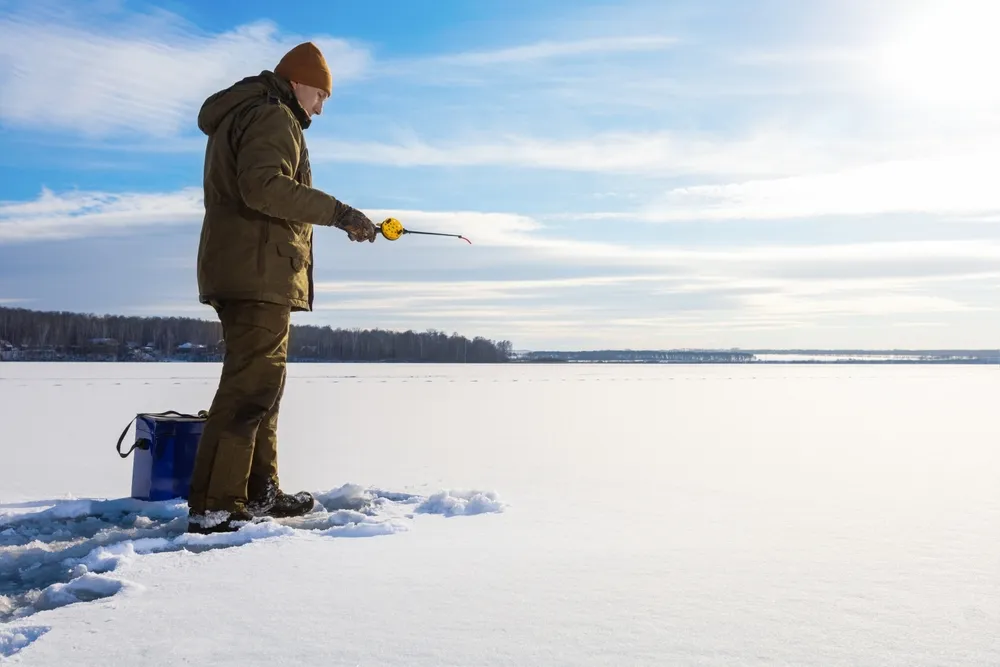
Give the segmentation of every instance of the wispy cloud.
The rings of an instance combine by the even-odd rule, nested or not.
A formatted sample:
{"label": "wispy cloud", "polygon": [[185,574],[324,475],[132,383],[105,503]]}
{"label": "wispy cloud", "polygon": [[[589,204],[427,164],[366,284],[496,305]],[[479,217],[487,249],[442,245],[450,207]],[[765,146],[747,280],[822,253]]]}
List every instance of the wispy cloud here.
{"label": "wispy cloud", "polygon": [[[735,221],[794,220],[803,224],[831,216],[875,216],[891,214],[922,214],[952,217],[956,221],[994,223],[1000,220],[1000,191],[994,186],[991,176],[1000,166],[1000,141],[986,137],[974,148],[958,143],[949,151],[928,145],[925,157],[909,157],[911,149],[901,150],[907,157],[884,160],[873,155],[870,160],[857,160],[851,157],[829,155],[829,168],[783,160],[775,155],[753,165],[761,171],[787,169],[789,175],[755,178],[668,188],[660,195],[649,197],[645,203],[629,210],[552,214],[544,216],[547,220],[624,220],[638,222]],[[735,170],[743,152],[734,147],[728,155],[723,150],[715,155],[721,159],[704,161],[706,180],[719,180],[725,170]],[[836,163],[844,159],[858,163],[837,167]]]}
{"label": "wispy cloud", "polygon": [[957,273],[953,275],[855,278],[848,269],[840,278],[770,277],[762,266],[720,266],[702,275],[695,268],[683,274],[663,273],[620,275],[593,275],[529,280],[419,281],[401,283],[389,280],[347,280],[320,284],[317,318],[332,311],[335,322],[363,323],[375,319],[395,327],[418,329],[448,327],[485,331],[538,346],[555,340],[607,345],[628,340],[627,346],[704,345],[736,336],[752,346],[755,334],[790,330],[809,334],[873,322],[936,324],[943,316],[988,317],[993,305],[987,300],[970,299],[970,286],[993,284],[1000,273]]}
{"label": "wispy cloud", "polygon": [[967,302],[939,291],[943,281],[923,280],[814,281],[803,290],[801,280],[747,279],[735,276],[724,279],[651,275],[622,277],[600,276],[567,280],[501,281],[462,283],[415,283],[400,291],[398,284],[361,281],[324,286],[317,302],[317,311],[367,316],[418,327],[432,327],[433,323],[456,319],[483,324],[522,335],[528,330],[563,333],[568,324],[585,329],[619,329],[619,334],[633,326],[657,327],[687,322],[707,326],[723,321],[736,330],[768,328],[777,324],[832,322],[853,317],[913,315],[926,317],[950,313],[987,312],[989,304]]}
{"label": "wispy cloud", "polygon": [[871,293],[869,294],[854,294],[844,298],[804,298],[786,294],[772,295],[755,295],[744,297],[746,307],[765,311],[771,315],[780,315],[801,317],[829,316],[833,315],[844,316],[870,315],[887,316],[901,314],[932,314],[949,313],[987,309],[984,305],[975,306],[955,299],[938,296],[899,294]]}
{"label": "wispy cloud", "polygon": [[422,90],[430,89],[449,96],[463,89],[473,91],[476,97],[466,102],[485,108],[510,94],[514,100],[530,90],[530,98],[539,106],[550,100],[582,87],[601,89],[614,79],[609,74],[629,65],[641,60],[652,66],[651,60],[660,61],[679,45],[679,40],[669,35],[635,32],[631,34],[582,38],[567,37],[531,42],[520,42],[515,34],[502,45],[492,48],[441,53],[404,58],[389,58],[373,63],[369,73],[372,80],[408,91],[410,96],[419,98]]}
{"label": "wispy cloud", "polygon": [[[202,189],[197,186],[174,191],[162,192],[129,192],[71,191],[60,193],[44,188],[36,200],[0,202],[0,243],[38,241],[57,238],[78,238],[106,233],[141,233],[143,228],[152,225],[183,225],[200,223],[204,214]],[[472,211],[440,211],[366,209],[366,213],[376,222],[392,216],[402,219],[406,227],[413,230],[472,235],[477,246],[522,246],[531,242],[527,234],[540,229],[541,225],[530,217],[515,214]]]}
{"label": "wispy cloud", "polygon": [[286,50],[305,37],[314,39],[326,53],[338,84],[358,77],[370,63],[367,51],[343,40],[319,35],[307,37],[282,33],[273,22],[260,21],[216,34],[207,34],[164,11],[148,14],[124,13],[104,14],[97,30],[77,16],[39,10],[0,17],[0,120],[8,125],[67,130],[100,138],[124,131],[163,137],[194,131],[193,120],[199,105],[209,94],[261,69],[273,68]]}
{"label": "wispy cloud", "polygon": [[333,293],[347,292],[419,294],[423,297],[439,298],[481,298],[487,295],[495,297],[506,297],[519,292],[544,291],[555,289],[582,288],[630,283],[659,282],[677,280],[675,276],[651,274],[635,274],[631,275],[595,275],[541,279],[513,279],[442,281],[427,280],[417,283],[401,284],[394,281],[342,281],[317,283],[317,291]]}
{"label": "wispy cloud", "polygon": [[[484,252],[483,248],[508,251],[507,265],[519,268],[492,272],[496,278],[446,280],[434,277],[434,271],[453,272],[457,267],[437,263],[423,268],[423,278],[398,280],[389,266],[383,279],[325,279],[318,282],[317,312],[308,319],[335,325],[450,330],[512,339],[530,347],[558,341],[560,345],[616,344],[651,346],[731,344],[738,338],[746,346],[782,331],[799,332],[803,345],[819,334],[858,322],[935,322],[939,318],[987,318],[993,307],[989,296],[1000,278],[1000,244],[989,240],[782,245],[713,248],[685,245],[611,243],[559,237],[532,217],[506,213],[409,211],[398,213],[409,227],[470,234],[483,232],[469,252]],[[132,230],[167,219],[192,222],[200,218],[200,193],[192,190],[166,194],[110,196],[99,192],[60,196],[48,192],[36,201],[0,205],[0,218],[15,210],[19,221],[38,220],[42,234],[82,234],[112,227],[121,232],[125,219]],[[206,314],[197,306],[142,305],[132,312]],[[911,327],[912,332],[941,332],[941,327]],[[9,237],[9,229],[0,224],[0,238]],[[782,333],[784,342],[796,339],[794,333]],[[367,211],[378,219],[380,211]]]}
{"label": "wispy cloud", "polygon": [[857,47],[852,48],[840,47],[841,48],[817,49],[773,50],[755,50],[738,53],[733,56],[733,61],[739,64],[768,66],[776,64],[815,68],[816,65],[856,65],[863,64],[867,58],[871,58],[871,54]]}
{"label": "wispy cloud", "polygon": [[[637,175],[645,178],[706,177],[713,179],[777,177],[864,165],[887,154],[904,156],[925,154],[934,148],[923,142],[901,141],[894,143],[796,134],[783,128],[761,128],[730,136],[713,132],[637,131],[599,131],[575,138],[556,138],[507,132],[429,140],[408,131],[397,133],[406,136],[393,140],[346,140],[333,138],[321,125],[308,137],[312,164],[359,164],[408,168],[429,167],[469,167],[553,170],[584,173]],[[166,143],[140,140],[119,146],[123,149],[155,153],[199,152],[205,149],[202,138],[178,138]]]}
{"label": "wispy cloud", "polygon": [[[883,271],[921,267],[913,270],[928,271],[944,265],[947,271],[963,265],[969,270],[1000,260],[1000,241],[988,237],[974,240],[942,239],[938,240],[769,245],[757,244],[747,247],[722,247],[678,246],[674,244],[587,240],[559,234],[534,217],[520,214],[465,210],[447,211],[397,210],[373,208],[364,210],[376,222],[390,216],[398,217],[408,229],[467,235],[473,242],[473,248],[505,248],[541,262],[557,261],[569,265],[669,268],[673,271],[697,268],[706,273],[723,266],[797,267],[814,271],[818,266],[879,267]],[[0,202],[0,242],[28,242],[54,238],[77,238],[107,233],[137,233],[149,225],[187,225],[199,223],[203,215],[202,188],[193,187],[169,192],[133,192],[117,193],[85,191],[58,193],[45,189],[35,201]]]}
{"label": "wispy cloud", "polygon": [[995,146],[990,145],[975,153],[934,159],[883,162],[839,171],[718,185],[706,185],[674,189],[642,211],[640,217],[650,221],[812,218],[835,215],[863,215],[897,213],[961,214],[970,215],[1000,212],[1000,194],[991,177],[1000,166]]}
{"label": "wispy cloud", "polygon": [[191,224],[200,220],[203,213],[201,188],[190,188],[170,193],[135,193],[71,192],[64,194],[56,194],[46,188],[34,202],[14,202],[0,203],[0,243],[23,242],[34,242],[47,240],[79,238],[107,233],[133,233],[151,225],[157,226]]}
{"label": "wispy cloud", "polygon": [[460,312],[465,317],[502,319],[511,317],[580,315],[599,306],[576,303],[566,306],[553,305],[554,296],[590,289],[639,284],[659,284],[679,280],[675,277],[651,274],[647,275],[596,275],[546,279],[476,280],[447,281],[425,280],[407,283],[396,281],[342,281],[317,283],[317,293],[326,295],[316,307],[320,310],[391,311],[420,312],[424,316],[445,314],[452,316]]}
{"label": "wispy cloud", "polygon": [[877,148],[861,142],[840,141],[762,130],[744,136],[730,137],[707,133],[662,131],[648,132],[605,132],[579,139],[554,139],[509,135],[489,138],[468,137],[437,143],[414,138],[393,142],[356,142],[332,140],[323,136],[311,142],[315,162],[346,162],[410,167],[421,166],[449,167],[462,166],[484,166],[563,170],[576,172],[627,173],[647,176],[779,176],[832,168],[846,164],[863,164],[868,154]]}
{"label": "wispy cloud", "polygon": [[[404,167],[494,167],[642,176],[647,179],[693,178],[716,187],[729,187],[734,179],[786,179],[785,187],[802,187],[817,181],[816,187],[871,182],[886,189],[894,196],[910,182],[917,187],[942,176],[967,181],[974,188],[983,171],[993,168],[1000,143],[1000,115],[995,120],[971,127],[943,130],[940,135],[900,129],[882,132],[871,128],[855,134],[794,127],[792,122],[761,122],[728,130],[603,130],[567,137],[565,132],[534,136],[508,131],[474,134],[457,130],[445,138],[427,139],[408,131],[398,131],[395,139],[374,141],[341,140],[319,133],[310,139],[311,153],[316,164],[339,162]],[[936,188],[942,197],[948,197],[948,189]]]}
{"label": "wispy cloud", "polygon": [[605,56],[622,53],[635,53],[660,51],[671,48],[679,42],[675,37],[660,35],[633,35],[625,36],[572,40],[546,41],[490,50],[460,52],[410,60],[402,63],[388,63],[383,72],[411,71],[417,69],[453,66],[460,67],[485,67],[497,65],[536,63],[555,59],[596,55]]}

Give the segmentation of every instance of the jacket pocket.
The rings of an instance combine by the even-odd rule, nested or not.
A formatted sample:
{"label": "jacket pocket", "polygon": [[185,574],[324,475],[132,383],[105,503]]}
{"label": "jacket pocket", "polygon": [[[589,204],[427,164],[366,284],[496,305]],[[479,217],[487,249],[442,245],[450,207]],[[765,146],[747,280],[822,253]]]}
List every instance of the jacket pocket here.
{"label": "jacket pocket", "polygon": [[275,246],[279,255],[289,260],[293,269],[297,272],[303,270],[308,264],[308,252],[307,250],[289,242],[277,242]]}
{"label": "jacket pocket", "polygon": [[275,336],[284,337],[288,332],[290,311],[287,306],[272,303],[248,301],[236,301],[222,305],[222,316],[229,327],[236,332],[236,338],[253,346],[262,339],[258,329],[264,329]]}

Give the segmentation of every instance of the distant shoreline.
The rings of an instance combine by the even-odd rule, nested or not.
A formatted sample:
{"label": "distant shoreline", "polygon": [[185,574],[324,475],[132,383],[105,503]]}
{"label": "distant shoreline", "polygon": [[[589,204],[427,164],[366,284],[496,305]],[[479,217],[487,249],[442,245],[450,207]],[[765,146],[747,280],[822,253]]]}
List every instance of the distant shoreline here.
{"label": "distant shoreline", "polygon": [[515,352],[511,361],[515,363],[619,363],[642,364],[738,364],[742,365],[835,364],[860,364],[983,365],[1000,364],[1000,350],[827,350],[807,349],[785,350],[771,349],[761,350],[710,350],[649,350],[529,351]]}

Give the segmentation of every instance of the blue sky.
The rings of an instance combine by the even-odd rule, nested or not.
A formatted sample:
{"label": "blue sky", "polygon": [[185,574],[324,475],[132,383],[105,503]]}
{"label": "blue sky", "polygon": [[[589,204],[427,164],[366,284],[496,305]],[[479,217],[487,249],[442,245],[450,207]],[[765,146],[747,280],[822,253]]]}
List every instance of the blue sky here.
{"label": "blue sky", "polygon": [[274,66],[286,49],[308,38],[321,46],[335,75],[333,99],[307,132],[316,186],[380,219],[393,214],[410,228],[466,234],[474,243],[425,237],[352,245],[340,230],[316,229],[317,311],[295,316],[295,323],[444,331],[511,340],[518,349],[666,348],[671,347],[996,348],[1000,335],[1000,189],[995,185],[1000,149],[1000,93],[991,70],[1000,55],[989,29],[997,12],[987,0],[863,2],[859,0],[668,2],[521,1],[243,2],[0,1],[0,303],[37,309],[213,318],[197,300],[194,264],[201,218],[203,140],[194,123],[203,98],[243,77]]}

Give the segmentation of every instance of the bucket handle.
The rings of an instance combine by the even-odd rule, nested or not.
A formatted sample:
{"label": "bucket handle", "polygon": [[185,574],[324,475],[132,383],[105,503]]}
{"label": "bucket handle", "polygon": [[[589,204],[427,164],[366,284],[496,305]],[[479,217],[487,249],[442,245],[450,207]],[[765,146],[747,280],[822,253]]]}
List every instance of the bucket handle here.
{"label": "bucket handle", "polygon": [[[128,424],[121,434],[117,442],[116,448],[118,453],[121,458],[126,458],[136,449],[148,449],[151,443],[147,438],[137,439],[127,451],[123,453],[121,448],[125,437],[134,422],[140,415],[136,415]],[[194,419],[207,417],[207,412],[203,410],[196,415],[185,414],[173,410],[169,410],[161,413],[140,413],[144,415],[159,417],[174,416]]]}

